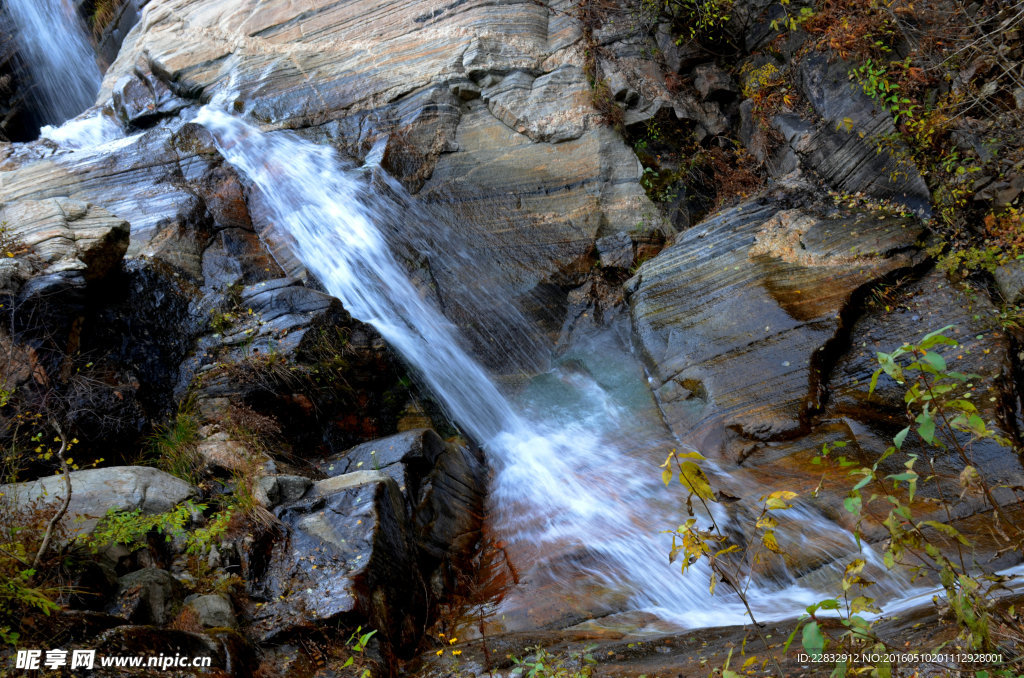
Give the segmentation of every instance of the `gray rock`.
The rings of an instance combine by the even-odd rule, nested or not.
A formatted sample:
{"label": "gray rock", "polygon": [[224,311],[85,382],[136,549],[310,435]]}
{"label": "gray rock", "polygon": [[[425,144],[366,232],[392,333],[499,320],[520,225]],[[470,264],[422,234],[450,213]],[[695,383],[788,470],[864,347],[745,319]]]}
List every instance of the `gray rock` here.
{"label": "gray rock", "polygon": [[601,266],[628,269],[632,266],[634,255],[634,250],[632,238],[628,233],[622,232],[600,238],[595,242]]}
{"label": "gray rock", "polygon": [[237,622],[232,604],[228,597],[220,594],[208,594],[204,595],[190,595],[185,600],[185,607],[192,610],[196,615],[200,624],[207,628],[231,628],[236,626]]}
{"label": "gray rock", "polygon": [[168,572],[158,568],[145,568],[128,574],[120,578],[116,602],[108,609],[109,613],[139,624],[152,624],[163,625],[170,621],[175,614],[184,594],[184,586]]}
{"label": "gray rock", "polygon": [[307,629],[344,614],[357,613],[369,619],[372,626],[396,641],[411,640],[417,620],[423,618],[422,582],[413,556],[404,500],[395,482],[381,471],[360,471],[317,482],[303,499],[275,511],[288,531],[272,545],[265,569],[254,583],[254,589],[265,601],[255,613],[254,630],[264,639],[301,629]]}
{"label": "gray rock", "polygon": [[704,100],[717,95],[734,95],[738,93],[738,89],[730,75],[713,63],[698,65],[694,70],[694,85]]}
{"label": "gray rock", "polygon": [[[197,490],[184,481],[157,469],[143,466],[111,467],[71,472],[72,496],[65,522],[71,536],[88,533],[108,511],[130,511],[138,509],[147,514],[167,512],[181,502],[196,495]],[[49,505],[62,504],[65,492],[63,476],[55,475],[34,481],[0,486],[4,501],[13,502],[18,506],[25,506],[38,500]]]}
{"label": "gray rock", "polygon": [[151,75],[136,70],[132,75],[123,77],[116,85],[112,97],[112,103],[114,110],[124,127],[131,131],[152,126],[161,118],[171,115],[188,106],[189,102],[174,96],[164,83]]}
{"label": "gray rock", "polygon": [[[252,659],[252,650],[239,650],[245,646],[234,641],[231,632],[212,632],[204,634],[150,626],[126,625],[105,631],[90,641],[90,648],[96,648],[99,656],[134,656],[195,657],[210,657],[212,671],[223,671],[228,675],[236,675],[226,672],[226,668],[244,665]],[[164,672],[144,669],[150,676]],[[97,676],[101,672],[97,663]],[[167,671],[167,675],[174,675],[173,671]],[[124,669],[119,669],[120,674],[124,675]]]}
{"label": "gray rock", "polygon": [[[673,245],[643,265],[626,287],[636,333],[667,423],[683,442],[707,454],[734,461],[750,441],[769,440],[799,431],[804,413],[818,399],[814,378],[819,349],[835,336],[843,307],[859,287],[896,269],[912,266],[915,260],[911,248],[922,230],[916,220],[857,210],[837,212],[815,206],[809,195],[799,192],[766,200],[754,200],[721,213],[681,234]],[[804,206],[781,210],[781,201]]]}
{"label": "gray rock", "polygon": [[[30,335],[45,338],[59,344],[65,343],[72,321],[84,312],[86,286],[105,278],[118,268],[128,245],[129,227],[127,222],[92,204],[61,197],[38,200],[13,201],[0,206],[0,221],[7,226],[6,236],[15,257],[0,257],[0,294],[9,295],[7,304],[13,309],[19,325],[27,328]],[[8,381],[8,389],[19,385]]]}
{"label": "gray rock", "polygon": [[848,65],[841,61],[830,63],[825,55],[814,54],[805,58],[798,67],[798,86],[821,119],[809,136],[800,136],[788,142],[810,168],[838,190],[853,193],[862,192],[873,197],[895,201],[923,215],[930,214],[930,192],[908,153],[900,152],[900,144],[886,146],[879,152],[878,139],[894,137],[896,132],[892,117],[881,105],[871,100],[848,76]]}
{"label": "gray rock", "polygon": [[300,499],[314,482],[307,477],[288,475],[267,475],[261,477],[258,482],[259,491],[266,499],[265,506],[272,507],[282,503],[289,503]]}
{"label": "gray rock", "polygon": [[329,477],[361,471],[379,471],[391,477],[403,492],[410,488],[415,492],[418,488],[418,477],[424,468],[430,469],[445,449],[445,442],[431,429],[414,429],[359,445],[339,454],[328,457],[316,464],[317,469]]}
{"label": "gray rock", "polygon": [[1014,259],[998,267],[994,273],[995,282],[1004,301],[1009,304],[1016,305],[1024,304],[1024,260]]}

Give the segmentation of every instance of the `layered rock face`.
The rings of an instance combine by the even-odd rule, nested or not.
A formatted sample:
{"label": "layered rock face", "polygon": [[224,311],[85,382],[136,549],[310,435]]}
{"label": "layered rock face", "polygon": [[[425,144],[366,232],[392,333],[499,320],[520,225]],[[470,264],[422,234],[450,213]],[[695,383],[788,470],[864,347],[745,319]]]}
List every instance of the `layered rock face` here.
{"label": "layered rock face", "polygon": [[[902,424],[902,392],[890,383],[867,395],[876,350],[888,350],[931,329],[955,323],[966,371],[977,372],[984,416],[1016,435],[1015,342],[993,320],[995,309],[933,271],[922,246],[929,193],[919,173],[864,139],[894,132],[893,118],[850,87],[841,63],[813,56],[801,61],[799,87],[809,107],[768,121],[783,141],[769,158],[775,183],[680,232],[700,210],[654,204],[644,189],[644,167],[621,133],[672,122],[710,145],[736,127],[756,152],[751,110],[728,72],[687,51],[662,29],[640,36],[623,24],[581,26],[574,3],[441,1],[150,0],[105,77],[95,114],[124,135],[81,147],[46,141],[0,148],[0,197],[11,257],[0,257],[0,288],[12,329],[0,342],[10,355],[3,389],[42,393],[56,382],[82,401],[127,423],[112,434],[84,414],[72,420],[129,461],[156,424],[172,419],[195,425],[190,450],[202,487],[139,467],[84,470],[73,477],[73,514],[94,517],[102,505],[159,512],[191,496],[246,495],[263,526],[234,536],[201,563],[219,578],[242,577],[244,596],[199,590],[188,553],[141,549],[123,554],[96,576],[116,603],[82,622],[113,652],[142,648],[213,653],[224,670],[248,676],[256,662],[248,642],[262,644],[268,666],[302,676],[319,670],[297,640],[329,625],[373,625],[389,652],[409,655],[444,599],[466,588],[464,573],[481,533],[486,468],[474,447],[424,428],[451,429],[378,334],[324,292],[275,237],[270,209],[217,154],[207,131],[190,122],[200,104],[212,103],[274,130],[290,130],[360,162],[378,163],[421,201],[438,209],[448,229],[431,239],[398,231],[399,254],[421,289],[459,322],[479,321],[465,291],[482,288],[523,305],[544,341],[570,354],[576,340],[614,327],[644,363],[650,383],[635,379],[643,424],[712,458],[728,473],[715,481],[752,502],[766,485],[814,489],[809,459],[824,441],[849,440],[863,458],[879,453]],[[977,449],[979,464],[994,483],[1021,484],[1018,459],[994,444]],[[794,549],[786,564],[803,576],[825,564],[816,553]],[[842,488],[829,487],[815,510],[841,523]],[[622,117],[618,130],[594,104],[598,81]],[[584,617],[551,621],[538,603],[531,621],[569,627]],[[74,391],[80,368],[106,391]],[[54,488],[57,476],[19,487],[33,496]],[[826,195],[827,188],[884,199],[887,204]],[[507,372],[523,380],[527,361],[508,360]],[[965,502],[956,520],[969,521],[980,504]],[[747,2],[752,23],[769,5]],[[959,473],[958,463],[940,459],[943,472]],[[152,626],[178,624],[162,637]],[[98,477],[112,488],[94,495]]]}

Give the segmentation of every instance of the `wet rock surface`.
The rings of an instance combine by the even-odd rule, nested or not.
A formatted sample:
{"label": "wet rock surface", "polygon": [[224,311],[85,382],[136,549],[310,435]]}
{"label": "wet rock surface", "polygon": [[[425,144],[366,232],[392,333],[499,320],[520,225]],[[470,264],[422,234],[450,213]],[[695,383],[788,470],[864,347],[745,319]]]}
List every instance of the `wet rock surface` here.
{"label": "wet rock surface", "polygon": [[[288,129],[384,169],[438,212],[430,224],[391,223],[395,248],[420,288],[461,325],[476,328],[469,342],[483,354],[510,339],[483,319],[497,304],[467,301],[484,280],[515,301],[565,350],[607,327],[629,336],[647,364],[652,392],[668,438],[696,448],[728,469],[725,490],[779,485],[810,492],[809,456],[825,442],[844,440],[864,459],[886,447],[902,414],[901,389],[889,383],[867,394],[875,353],[947,324],[956,324],[957,366],[980,375],[973,385],[983,416],[1010,438],[1018,437],[1017,338],[994,320],[999,313],[981,286],[960,288],[932,269],[921,247],[927,231],[911,212],[927,213],[930,190],[899,147],[880,152],[874,139],[896,132],[895,120],[851,83],[848,64],[824,54],[799,55],[799,38],[778,46],[793,58],[796,89],[807,105],[768,119],[781,144],[768,144],[747,82],[660,26],[643,38],[623,21],[584,27],[568,1],[499,5],[435,2],[363,3],[151,0],[107,75],[97,110],[132,136],[81,149],[45,141],[0,150],[0,201],[16,245],[13,257],[0,257],[0,292],[46,320],[47,347],[25,327],[0,343],[14,358],[5,378],[39,391],[97,360],[87,376],[107,390],[74,397],[72,410],[98,412],[123,424],[113,433],[83,414],[73,425],[127,457],[170,423],[195,425],[187,443],[203,487],[139,466],[75,472],[71,516],[93,521],[110,508],[156,514],[200,493],[208,501],[248,495],[263,523],[243,534],[233,532],[199,559],[172,546],[121,547],[115,564],[81,572],[82,588],[119,599],[108,611],[71,614],[72,635],[114,654],[197,653],[215,657],[214,674],[250,675],[256,662],[247,638],[260,645],[266,666],[290,675],[325,675],[300,641],[330,626],[376,628],[385,653],[412,654],[442,601],[463,590],[462,568],[478,553],[487,472],[478,450],[421,427],[449,424],[411,385],[408,373],[374,329],[350,317],[287,252],[266,203],[217,156],[207,131],[189,122],[201,102],[213,100],[269,130]],[[572,630],[498,639],[488,652],[522,651],[530,641],[598,640],[609,675],[703,675],[742,634],[737,628],[635,641],[669,631],[656,618],[623,616],[582,594],[568,602],[541,588],[525,595],[522,616]],[[778,183],[703,220],[718,203],[688,186],[656,206],[637,139],[657,129],[673,130],[709,148],[727,148],[735,131]],[[736,3],[737,41],[748,49],[773,41],[778,8],[761,1]],[[842,539],[828,535],[810,544],[786,544],[785,566],[812,586]],[[1022,485],[1019,459],[995,444],[975,446],[976,463],[994,484]],[[979,178],[973,198],[1011,206],[1024,184],[1015,176]],[[5,494],[58,499],[61,479],[56,476],[1,489]],[[528,355],[494,359],[495,371],[519,380],[546,361]],[[1021,275],[1011,261],[993,275],[1004,302],[1020,302]],[[842,487],[827,486],[812,510],[842,526]],[[970,497],[955,506],[955,524],[970,526],[981,505]],[[107,45],[129,26],[119,16],[98,38]],[[943,457],[940,471],[957,474],[963,465]],[[790,663],[792,675],[812,675],[814,669]],[[822,185],[842,192],[841,205],[826,195]],[[17,90],[0,107],[15,111]],[[578,572],[592,563],[566,558]],[[869,541],[885,535],[867,524]]]}
{"label": "wet rock surface", "polygon": [[[413,558],[404,502],[395,483],[384,474],[374,471],[361,471],[317,482],[302,500],[277,508],[276,514],[288,529],[286,535],[270,547],[264,572],[257,578],[254,588],[264,600],[255,613],[255,627],[264,639],[291,634],[346,614],[364,616],[402,645],[411,641],[415,620],[422,619],[424,603]],[[402,604],[404,615],[390,618],[390,607]]]}
{"label": "wet rock surface", "polygon": [[668,424],[685,443],[732,463],[743,461],[753,442],[789,437],[802,430],[808,417],[821,407],[822,372],[829,344],[839,336],[843,316],[860,290],[896,271],[910,271],[921,259],[914,246],[923,229],[912,217],[823,206],[808,193],[796,191],[744,204],[726,211],[686,232],[659,256],[644,264],[626,285],[635,330],[656,381],[654,387]]}

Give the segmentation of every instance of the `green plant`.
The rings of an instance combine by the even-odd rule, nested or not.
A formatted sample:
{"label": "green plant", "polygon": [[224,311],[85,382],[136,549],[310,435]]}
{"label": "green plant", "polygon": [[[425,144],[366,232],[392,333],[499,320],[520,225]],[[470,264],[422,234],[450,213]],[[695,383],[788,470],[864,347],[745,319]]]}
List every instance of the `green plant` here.
{"label": "green plant", "polygon": [[865,63],[851,71],[851,77],[857,81],[868,96],[880,103],[890,111],[893,115],[895,122],[899,123],[901,118],[905,120],[913,117],[918,107],[911,99],[901,92],[900,86],[897,80],[890,79],[889,74],[890,67],[903,68],[910,68],[910,58],[902,62],[895,62],[889,67],[885,67],[869,58]]}
{"label": "green plant", "polygon": [[590,678],[597,662],[592,653],[597,645],[588,645],[581,651],[564,654],[553,654],[540,646],[525,649],[533,653],[529,656],[524,658],[510,657],[513,664],[520,669],[519,678]]}
{"label": "green plant", "polygon": [[[347,668],[356,665],[358,656],[361,665],[363,656],[370,640],[376,634],[376,630],[371,630],[365,633],[362,632],[362,627],[359,625],[346,641],[345,646],[350,654],[340,668]],[[363,667],[359,678],[370,678],[372,672],[367,668]]]}
{"label": "green plant", "polygon": [[186,554],[195,555],[207,552],[226,532],[231,521],[234,509],[230,507],[211,516],[201,528],[196,529],[192,527],[195,518],[207,510],[208,505],[187,501],[166,512],[155,514],[143,514],[141,509],[122,511],[111,509],[90,534],[80,539],[79,543],[96,552],[114,543],[132,547],[145,545],[150,534],[155,533],[164,537],[165,541],[181,540]]}
{"label": "green plant", "polygon": [[90,25],[95,36],[99,37],[116,17],[118,8],[120,4],[119,0],[96,0],[90,18]]}
{"label": "green plant", "polygon": [[678,191],[675,186],[676,173],[671,173],[667,172],[663,174],[656,170],[650,167],[645,167],[640,178],[640,183],[650,199],[654,202],[670,202],[676,198]]}
{"label": "green plant", "polygon": [[55,587],[40,586],[34,582],[37,571],[27,567],[0,578],[0,644],[16,645],[22,634],[13,629],[26,610],[34,610],[48,616],[61,608],[55,601],[60,591]]}
{"label": "green plant", "polygon": [[814,17],[816,11],[811,7],[801,7],[797,13],[791,12],[791,0],[779,0],[779,5],[783,11],[783,16],[772,20],[769,24],[773,30],[785,29],[791,31],[796,31],[806,22]]}
{"label": "green plant", "polygon": [[190,399],[183,402],[172,420],[157,429],[149,438],[148,445],[155,458],[156,465],[163,470],[192,484],[196,484],[202,465],[202,459],[197,448],[199,437],[199,424],[194,409],[194,402]]}
{"label": "green plant", "polygon": [[[722,29],[731,19],[733,0],[660,0],[663,13],[680,21],[687,27],[690,39],[706,39],[710,41],[715,41],[720,39]],[[656,0],[641,0],[645,3],[654,4]],[[679,37],[676,43],[681,43],[683,38]]]}
{"label": "green plant", "polygon": [[[971,446],[981,439],[1009,447],[1013,444],[985,421],[971,398],[971,381],[980,377],[951,370],[938,348],[959,346],[944,327],[889,353],[877,352],[878,368],[870,380],[869,395],[874,393],[883,374],[906,388],[903,399],[909,424],[895,435],[891,445],[869,465],[836,454],[848,445],[842,440],[824,445],[812,464],[828,466],[812,496],[817,496],[829,472],[855,481],[842,502],[855,521],[854,535],[861,544],[866,520],[885,529],[888,538],[882,546],[882,566],[915,580],[922,578],[940,587],[959,633],[952,644],[932,649],[947,655],[980,652],[995,656],[1002,642],[1024,646],[1013,609],[995,604],[1005,580],[979,565],[974,543],[956,526],[953,504],[969,496],[981,501],[979,511],[1002,551],[1020,551],[1024,543],[1021,531],[995,497],[992,487],[973,459]],[[696,452],[679,453],[673,450],[662,466],[666,486],[676,477],[687,490],[688,519],[674,531],[670,560],[680,561],[683,572],[700,560],[711,568],[710,593],[724,582],[744,604],[753,566],[763,557],[782,552],[776,537],[776,512],[790,508],[798,494],[784,489],[765,495],[752,532],[758,537],[744,545],[721,529],[707,506],[718,499],[699,463],[704,458]],[[865,557],[856,557],[846,564],[838,595],[808,606],[783,647],[784,654],[798,635],[805,650],[813,656],[861,657],[865,661],[839,661],[832,666],[831,676],[859,675],[869,671],[874,676],[895,676],[894,653],[907,649],[880,637],[874,617],[887,601],[875,599]],[[1022,666],[1020,660],[971,665],[981,675],[1012,678]],[[960,471],[951,477],[936,471],[935,459],[940,451],[959,461]],[[693,510],[694,498],[705,509],[699,517]],[[911,453],[911,433],[915,433],[919,451]],[[726,662],[722,675],[737,677]],[[747,614],[761,632],[748,605]],[[786,675],[776,662],[776,673]]]}
{"label": "green plant", "polygon": [[[821,464],[828,460],[842,473],[857,480],[844,500],[844,508],[856,518],[855,536],[860,540],[865,519],[877,520],[889,533],[881,557],[886,568],[939,583],[959,630],[954,649],[961,652],[993,652],[1008,639],[1020,646],[1024,636],[1012,633],[1014,615],[995,604],[995,595],[1003,586],[1003,579],[979,566],[973,554],[974,543],[956,527],[952,512],[957,497],[978,496],[989,512],[988,526],[1008,550],[1020,550],[1022,534],[993,495],[993,489],[970,455],[972,443],[988,439],[1008,448],[1012,442],[989,427],[970,398],[969,382],[980,377],[950,370],[938,347],[959,345],[945,334],[950,326],[925,335],[917,344],[905,344],[890,353],[877,352],[879,367],[872,376],[869,392],[873,393],[883,374],[908,388],[903,399],[910,424],[893,436],[893,443],[868,467],[842,456],[832,459],[829,454],[847,445],[841,441],[825,446],[813,463]],[[832,644],[838,644],[846,654],[870,651],[886,656],[890,646],[877,635],[873,623],[861,613],[879,611],[879,605],[864,592],[874,584],[862,576],[866,561],[858,557],[848,565],[842,583],[842,596],[811,605],[787,642],[787,647],[802,626],[802,642],[807,652],[820,655]],[[955,456],[963,467],[954,479],[936,472],[935,458],[939,449]],[[838,635],[822,624],[816,614],[823,610],[837,612],[844,630]],[[973,667],[989,676],[1017,676],[1013,663]],[[872,667],[877,675],[891,675],[893,667],[881,660]],[[908,452],[910,433],[916,433],[920,454]],[[880,470],[900,457],[895,474]],[[835,675],[845,675],[853,666],[837,665]],[[878,506],[886,507],[884,519],[876,513]],[[920,496],[925,487],[932,489],[929,497]],[[923,475],[917,467],[928,466]],[[856,586],[861,595],[851,595]],[[1003,629],[998,638],[993,629]]]}
{"label": "green plant", "polygon": [[[761,497],[762,507],[754,528],[760,537],[759,544],[751,554],[746,569],[733,555],[743,553],[744,548],[731,540],[728,534],[721,528],[708,504],[719,501],[698,461],[705,458],[697,452],[679,452],[673,449],[662,465],[662,480],[667,487],[675,476],[671,465],[675,464],[678,481],[688,492],[686,503],[688,516],[683,525],[667,532],[672,535],[672,545],[669,555],[670,563],[679,560],[683,574],[698,561],[705,561],[711,569],[709,592],[713,596],[719,582],[724,582],[742,602],[758,636],[780,678],[784,675],[750,607],[746,593],[753,574],[753,566],[762,559],[762,547],[773,554],[781,552],[775,536],[776,521],[772,512],[793,507],[789,502],[797,494],[790,491],[779,491]],[[702,520],[706,520],[709,526],[701,528],[692,502],[695,497],[704,510]]]}
{"label": "green plant", "polygon": [[992,274],[1006,259],[1004,252],[999,247],[993,246],[988,247],[968,247],[961,249],[954,249],[940,256],[936,264],[940,271],[959,276],[966,276],[975,271],[985,271]]}
{"label": "green plant", "polygon": [[[48,617],[61,608],[59,602],[69,590],[56,575],[64,556],[44,548],[52,536],[56,535],[58,541],[63,541],[67,533],[65,526],[59,520],[55,523],[53,519],[57,514],[51,505],[41,499],[19,506],[18,498],[0,495],[0,586],[0,643],[13,645],[21,638],[24,622],[40,614]],[[39,628],[39,624],[30,624],[33,631]]]}

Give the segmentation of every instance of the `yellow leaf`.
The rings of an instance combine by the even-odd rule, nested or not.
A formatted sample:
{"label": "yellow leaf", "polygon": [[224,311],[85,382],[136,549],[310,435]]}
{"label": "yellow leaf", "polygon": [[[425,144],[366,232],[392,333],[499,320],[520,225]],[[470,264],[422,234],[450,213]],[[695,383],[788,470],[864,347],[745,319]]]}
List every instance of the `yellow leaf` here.
{"label": "yellow leaf", "polygon": [[696,463],[686,461],[680,463],[679,481],[693,493],[702,499],[708,501],[717,501],[709,482],[701,469]]}
{"label": "yellow leaf", "polygon": [[681,459],[696,459],[703,460],[706,458],[699,453],[694,451],[690,451],[692,452],[678,453],[677,452],[676,456]]}
{"label": "yellow leaf", "polygon": [[762,537],[762,542],[766,548],[775,553],[781,554],[782,552],[778,544],[773,530],[766,530]]}
{"label": "yellow leaf", "polygon": [[742,668],[745,669],[749,667],[754,664],[757,660],[757,656],[750,656],[744,663]]}
{"label": "yellow leaf", "polygon": [[791,508],[792,504],[789,504],[788,501],[798,496],[797,493],[789,491],[777,491],[762,497],[761,500],[766,502],[765,506],[767,510],[779,510]]}

